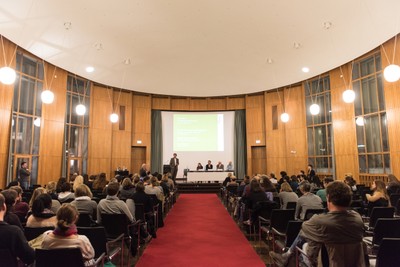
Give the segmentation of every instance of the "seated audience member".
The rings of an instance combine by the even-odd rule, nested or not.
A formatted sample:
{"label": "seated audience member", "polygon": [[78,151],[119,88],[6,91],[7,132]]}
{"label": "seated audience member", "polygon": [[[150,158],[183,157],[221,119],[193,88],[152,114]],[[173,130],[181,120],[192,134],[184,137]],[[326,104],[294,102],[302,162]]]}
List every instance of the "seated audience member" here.
{"label": "seated audience member", "polygon": [[46,189],[47,193],[51,196],[52,199],[57,200],[58,200],[58,196],[56,190],[57,185],[56,182],[52,181],[51,181],[47,183]]}
{"label": "seated audience member", "polygon": [[237,182],[236,176],[232,175],[230,178],[230,182],[228,182],[227,187],[232,186],[239,186],[239,184]]}
{"label": "seated audience member", "polygon": [[245,187],[250,183],[250,177],[251,176],[245,175],[243,180],[239,186],[237,190],[237,194],[238,196],[242,196],[244,192]]}
{"label": "seated audience member", "polygon": [[326,188],[328,184],[334,181],[332,177],[327,177],[325,178],[324,178],[323,182],[323,186],[324,188],[317,191],[316,194],[316,195],[320,197],[323,202],[326,202]]}
{"label": "seated audience member", "polygon": [[73,184],[72,188],[74,192],[79,185],[84,184],[83,177],[84,176],[78,175],[73,182]]}
{"label": "seated audience member", "polygon": [[132,197],[135,191],[135,187],[131,181],[131,179],[129,178],[125,178],[122,183],[121,188],[119,192],[119,199],[124,200],[128,199]]}
{"label": "seated audience member", "polygon": [[4,217],[4,221],[11,225],[13,225],[18,226],[22,231],[23,229],[21,222],[16,214],[14,214],[14,206],[16,202],[18,195],[18,194],[15,190],[9,189],[7,189],[0,192],[4,197],[7,210]]}
{"label": "seated audience member", "polygon": [[139,171],[139,174],[141,178],[145,178],[143,177],[147,176],[148,168],[147,170],[147,165],[144,163],[143,163]]}
{"label": "seated audience member", "polygon": [[290,178],[290,182],[289,183],[291,187],[293,192],[296,192],[299,185],[299,181],[296,175],[292,175]]}
{"label": "seated audience member", "polygon": [[74,193],[71,192],[71,187],[70,183],[67,182],[61,185],[61,191],[58,195],[58,200],[61,202],[59,203],[70,202],[75,198]]}
{"label": "seated audience member", "polygon": [[270,173],[270,177],[269,177],[272,184],[276,185],[278,182],[276,178],[274,173]]}
{"label": "seated audience member", "polygon": [[232,194],[237,195],[237,190],[239,186],[239,185],[236,180],[236,176],[232,175],[230,178],[230,182],[228,182],[228,184],[226,186],[227,191],[231,193]]}
{"label": "seated audience member", "polygon": [[89,261],[93,259],[95,254],[94,250],[88,238],[83,235],[79,235],[75,224],[78,218],[78,212],[74,206],[65,202],[58,211],[56,217],[57,221],[55,230],[46,231],[43,235],[43,241],[41,245],[43,249],[71,248],[81,248],[82,256],[85,261]]}
{"label": "seated audience member", "polygon": [[57,221],[55,214],[51,211],[51,206],[52,202],[51,197],[47,193],[43,193],[37,197],[33,203],[32,208],[32,213],[28,218],[26,224],[27,227],[37,228],[38,227],[48,227],[55,226]]}
{"label": "seated audience member", "polygon": [[92,199],[93,196],[91,191],[87,185],[83,184],[80,184],[76,189],[74,195],[75,193],[75,198],[71,203],[71,205],[75,207],[78,210],[79,214],[89,214],[94,222],[96,220],[97,212],[97,203],[93,200]]}
{"label": "seated audience member", "polygon": [[229,161],[226,168],[227,171],[233,171],[233,166],[232,161]]}
{"label": "seated audience member", "polygon": [[220,160],[216,166],[216,169],[222,171],[224,170],[224,166],[221,162]]}
{"label": "seated audience member", "polygon": [[257,206],[257,202],[261,202],[268,201],[267,195],[266,195],[259,182],[257,179],[252,179],[250,183],[250,191],[248,195],[242,198],[242,201],[247,204],[246,205],[247,208],[252,210],[251,218],[245,223],[250,224],[251,224],[255,222],[256,221],[258,217]]}
{"label": "seated audience member", "polygon": [[280,199],[282,209],[286,209],[288,201],[289,202],[297,202],[298,200],[298,195],[294,192],[293,191],[290,185],[286,182],[283,182],[280,188],[280,192],[278,195]]}
{"label": "seated audience member", "polygon": [[352,174],[346,174],[345,177],[344,182],[351,188],[352,192],[356,192],[357,190],[356,182],[352,176]]}
{"label": "seated audience member", "polygon": [[253,179],[257,180],[258,183],[260,180],[260,176],[256,175],[250,180],[249,184],[247,184],[244,188],[243,192],[242,197],[246,197],[250,194],[251,188],[251,182]]}
{"label": "seated audience member", "polygon": [[268,177],[269,176],[263,175],[261,177],[261,186],[263,189],[269,200],[272,201],[274,200],[274,197],[278,197],[278,194],[274,185],[273,185]]}
{"label": "seated audience member", "polygon": [[13,186],[20,186],[20,184],[18,180],[14,180],[10,182],[6,187],[6,189],[9,189]]}
{"label": "seated audience member", "polygon": [[211,160],[208,160],[208,164],[207,162],[205,169],[206,171],[211,170],[213,169],[213,165],[211,164]]}
{"label": "seated audience member", "polygon": [[231,180],[232,173],[228,173],[227,176],[223,182],[223,186],[227,186],[227,185]]}
{"label": "seated audience member", "polygon": [[197,171],[203,170],[203,167],[201,163],[198,163],[197,167],[196,168]]}
{"label": "seated audience member", "polygon": [[142,180],[145,185],[146,186],[150,184],[150,177],[148,176],[146,176],[142,178]]}
{"label": "seated audience member", "polygon": [[7,209],[4,196],[0,193],[0,234],[1,240],[0,245],[0,249],[9,250],[11,254],[16,258],[20,259],[23,263],[28,265],[33,263],[35,258],[35,253],[33,249],[29,246],[27,241],[22,230],[18,227],[14,225],[10,225],[4,221],[4,217]]}
{"label": "seated audience member", "polygon": [[[34,190],[31,198],[29,202],[29,206],[31,210],[34,201],[39,195],[47,193],[46,189],[42,187],[39,187]],[[61,205],[59,201],[57,200],[52,199],[51,210],[55,215]],[[28,211],[28,215],[30,214]]]}
{"label": "seated audience member", "polygon": [[170,186],[168,182],[168,176],[166,175],[162,175],[162,177],[160,183],[161,188],[162,186],[164,196],[167,197],[170,195]]}
{"label": "seated audience member", "polygon": [[172,177],[170,172],[169,174],[168,172],[168,184],[170,185],[170,189],[173,190],[175,189],[175,184],[171,177]]}
{"label": "seated audience member", "polygon": [[311,188],[311,186],[309,183],[305,183],[300,186],[300,190],[302,194],[302,195],[298,200],[296,208],[295,217],[297,219],[305,220],[304,219],[307,209],[322,209],[323,207],[321,198],[310,192]]}
{"label": "seated audience member", "polygon": [[164,198],[163,190],[162,189],[159,185],[157,179],[154,177],[152,177],[151,176],[149,185],[145,186],[145,193],[149,195],[155,195],[160,202],[163,202]]}
{"label": "seated audience member", "polygon": [[17,193],[17,197],[13,212],[17,215],[21,223],[25,223],[26,221],[26,217],[29,210],[29,206],[27,202],[22,201],[22,195],[23,191],[21,187],[19,186],[13,186],[9,189],[15,190]]}
{"label": "seated audience member", "polygon": [[366,194],[366,198],[368,202],[368,216],[371,215],[372,209],[375,207],[385,207],[390,206],[390,199],[387,193],[386,186],[384,182],[379,180],[375,180],[371,185],[371,189],[374,193],[372,195],[368,194]]}
{"label": "seated audience member", "polygon": [[62,184],[66,183],[67,181],[68,180],[64,177],[60,177],[58,181],[57,182],[56,188],[56,192],[59,193],[61,192],[61,188]]}
{"label": "seated audience member", "polygon": [[103,192],[103,191],[108,183],[106,178],[106,174],[104,173],[100,173],[93,182],[92,189],[99,192]]}
{"label": "seated audience member", "polygon": [[145,187],[143,183],[144,182],[139,182],[136,187],[136,191],[133,196],[132,198],[135,204],[142,204],[143,206],[144,212],[146,215],[146,221],[149,222],[148,228],[150,233],[153,237],[156,237],[154,229],[154,217],[151,215],[154,210],[154,204],[153,200],[150,195],[146,194],[145,191]]}
{"label": "seated audience member", "polygon": [[[320,214],[314,216],[309,220],[303,223],[299,234],[287,252],[283,254],[279,254],[271,250],[270,254],[274,261],[279,266],[287,266],[291,256],[295,254],[296,246],[302,247],[303,243],[307,242],[308,246],[306,251],[307,255],[310,260],[310,266],[317,266],[317,260],[320,249],[323,244],[337,245],[340,246],[353,244],[352,249],[351,257],[339,254],[345,250],[339,250],[335,251],[336,257],[331,259],[330,262],[334,266],[367,266],[364,257],[362,241],[364,233],[364,225],[361,217],[357,212],[348,209],[351,203],[352,195],[350,188],[342,182],[335,181],[328,184],[326,189],[327,195],[327,203],[328,213]],[[334,252],[335,247],[331,246],[328,252]]]}
{"label": "seated audience member", "polygon": [[[117,196],[119,189],[119,183],[109,183],[106,189],[107,197],[101,200],[97,206],[97,223],[101,225],[101,214],[125,214],[131,223],[135,221],[134,213],[133,215],[124,201],[120,200]],[[150,241],[151,237],[144,229],[145,228],[141,227],[141,234],[140,232],[141,237],[145,239],[146,242]]]}
{"label": "seated audience member", "polygon": [[[399,194],[400,192],[400,182],[397,178],[397,177],[392,174],[389,174],[388,177],[389,183],[388,181],[387,191],[389,196],[393,194]],[[396,205],[398,203],[391,203],[392,205]]]}

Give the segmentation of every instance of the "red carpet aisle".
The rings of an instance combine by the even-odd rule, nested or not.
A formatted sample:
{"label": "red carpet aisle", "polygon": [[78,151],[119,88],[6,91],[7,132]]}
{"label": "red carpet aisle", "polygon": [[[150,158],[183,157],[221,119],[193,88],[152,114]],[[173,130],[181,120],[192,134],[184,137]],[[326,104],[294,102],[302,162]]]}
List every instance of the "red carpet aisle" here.
{"label": "red carpet aisle", "polygon": [[247,266],[266,266],[265,265],[251,246],[238,227],[229,215],[218,198],[216,194],[182,194],[179,198],[177,203],[166,218],[165,227],[160,229],[157,233],[157,239],[153,239],[138,262],[136,266],[140,267],[165,266],[177,266],[181,267],[192,266],[205,266],[209,267],[220,266],[236,266],[240,267]]}

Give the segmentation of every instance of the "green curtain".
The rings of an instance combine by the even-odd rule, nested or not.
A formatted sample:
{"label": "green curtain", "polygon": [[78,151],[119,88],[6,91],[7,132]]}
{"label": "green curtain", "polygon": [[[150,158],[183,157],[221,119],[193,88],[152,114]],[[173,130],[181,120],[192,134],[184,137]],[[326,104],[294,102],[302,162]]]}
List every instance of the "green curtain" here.
{"label": "green curtain", "polygon": [[247,144],[246,137],[246,115],[245,110],[235,110],[234,133],[234,164],[235,174],[238,179],[242,179],[247,172],[247,151],[246,142]]}
{"label": "green curtain", "polygon": [[152,110],[151,119],[151,168],[152,172],[154,172],[163,173],[162,158],[162,122],[161,111],[159,110]]}

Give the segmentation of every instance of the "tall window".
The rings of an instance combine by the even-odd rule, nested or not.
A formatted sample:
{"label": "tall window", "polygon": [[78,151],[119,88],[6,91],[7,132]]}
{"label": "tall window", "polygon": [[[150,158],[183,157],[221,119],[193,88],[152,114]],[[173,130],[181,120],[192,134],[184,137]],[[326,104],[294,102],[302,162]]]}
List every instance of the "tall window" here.
{"label": "tall window", "polygon": [[390,173],[390,163],[389,146],[387,128],[387,119],[385,107],[385,100],[384,96],[380,52],[354,63],[352,78],[353,88],[356,94],[355,107],[357,143],[359,158],[359,167],[360,173],[379,174]]}
{"label": "tall window", "polygon": [[[305,98],[307,114],[306,113],[308,149],[308,158],[309,164],[312,164],[318,173],[332,174],[333,170],[332,151],[333,151],[332,142],[332,131],[331,108],[330,81],[329,76],[320,77],[304,84],[305,88]],[[320,108],[320,112],[316,115],[312,115],[309,108],[313,104],[318,104]]]}
{"label": "tall window", "polygon": [[42,104],[41,99],[41,95],[43,84],[44,75],[42,62],[32,58],[22,53],[18,52],[16,56],[16,68],[17,76],[14,88],[12,115],[12,121],[10,147],[11,160],[9,162],[9,166],[11,173],[9,179],[13,179],[18,177],[17,173],[23,161],[27,162],[31,173],[30,178],[30,185],[37,183],[38,166],[39,148]]}
{"label": "tall window", "polygon": [[[74,173],[82,174],[87,172],[88,131],[89,127],[90,94],[90,82],[70,75],[69,74],[67,82],[67,95],[66,114],[65,137],[65,142],[66,146],[65,153],[65,174],[67,178]],[[78,104],[82,104],[86,107],[86,111],[84,115],[78,115],[76,111],[76,107]]]}

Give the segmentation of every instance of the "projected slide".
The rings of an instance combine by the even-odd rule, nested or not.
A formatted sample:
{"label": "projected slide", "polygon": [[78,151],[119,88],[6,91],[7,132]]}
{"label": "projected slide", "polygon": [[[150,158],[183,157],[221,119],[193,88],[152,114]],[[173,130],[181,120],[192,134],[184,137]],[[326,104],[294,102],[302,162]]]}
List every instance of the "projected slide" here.
{"label": "projected slide", "polygon": [[174,114],[173,119],[173,151],[224,151],[224,118],[223,114]]}

